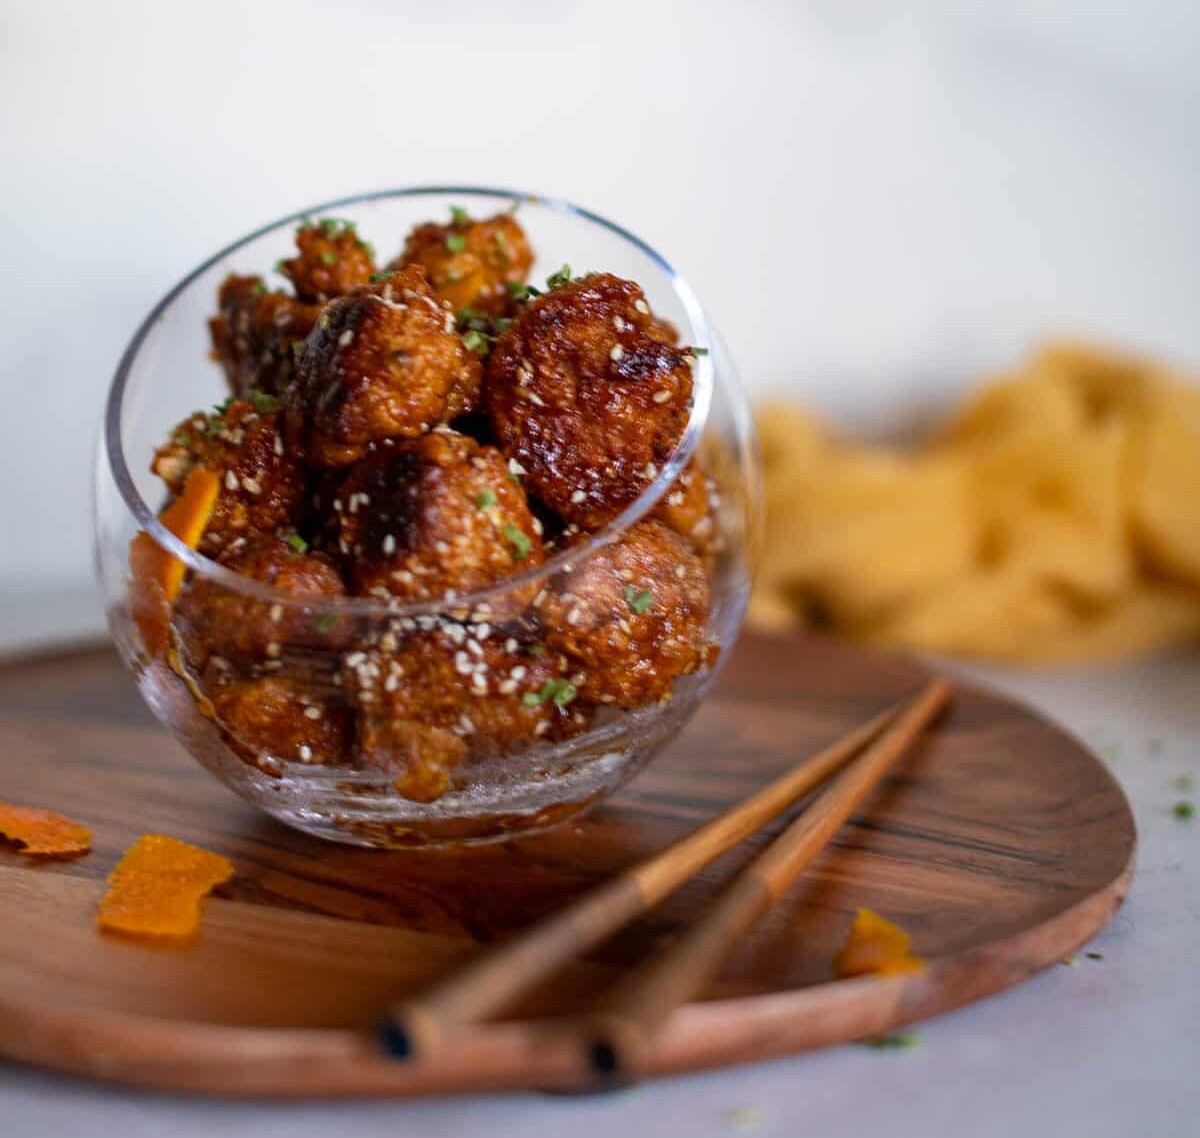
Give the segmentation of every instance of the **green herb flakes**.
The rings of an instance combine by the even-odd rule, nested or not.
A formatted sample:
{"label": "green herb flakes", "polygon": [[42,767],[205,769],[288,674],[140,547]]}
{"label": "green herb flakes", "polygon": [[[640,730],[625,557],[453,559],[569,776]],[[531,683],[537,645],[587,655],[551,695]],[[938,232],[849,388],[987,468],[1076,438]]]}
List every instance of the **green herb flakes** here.
{"label": "green herb flakes", "polygon": [[559,707],[565,707],[577,698],[578,690],[575,684],[566,679],[552,679],[546,681],[538,692],[525,692],[522,697],[522,705],[529,707],[539,706],[550,702]]}
{"label": "green herb flakes", "polygon": [[637,615],[642,615],[652,606],[654,599],[652,591],[648,590],[639,590],[633,585],[625,585],[625,597],[628,607]]}
{"label": "green herb flakes", "polygon": [[1173,812],[1174,816],[1178,819],[1183,820],[1191,820],[1195,815],[1195,806],[1191,801],[1185,800],[1181,800],[1174,805]]}
{"label": "green herb flakes", "polygon": [[547,289],[553,289],[571,282],[572,278],[570,264],[564,264],[558,271],[547,278],[546,283]]}
{"label": "green herb flakes", "polygon": [[247,402],[251,403],[255,410],[261,413],[271,413],[278,410],[280,404],[278,398],[267,393],[256,389],[250,389],[245,396]]}
{"label": "green herb flakes", "polygon": [[173,440],[176,445],[183,447],[189,447],[191,444],[191,436],[186,432],[181,431],[176,433]]}
{"label": "green herb flakes", "polygon": [[287,543],[296,553],[303,554],[307,552],[308,548],[308,544],[303,537],[294,532],[286,538]]}
{"label": "green herb flakes", "polygon": [[331,613],[325,613],[315,618],[313,625],[314,631],[321,635],[325,635],[334,629],[338,622],[337,616]]}
{"label": "green herb flakes", "polygon": [[462,336],[464,345],[468,350],[477,355],[485,355],[489,349],[489,340],[487,335],[475,329],[468,329]]}
{"label": "green herb flakes", "polygon": [[866,1041],[866,1045],[872,1048],[882,1050],[909,1050],[919,1046],[920,1038],[918,1033],[911,1031],[892,1033],[874,1038]]}
{"label": "green herb flakes", "polygon": [[453,253],[459,253],[464,251],[466,247],[466,240],[463,235],[456,233],[452,233],[447,236],[445,242],[446,248]]}
{"label": "green herb flakes", "polygon": [[468,211],[464,208],[453,204],[450,209],[452,224],[457,227],[464,227],[470,224],[471,219]]}
{"label": "green herb flakes", "polygon": [[513,523],[506,523],[501,532],[512,547],[512,552],[515,559],[522,562],[527,559],[530,553],[532,545],[531,539]]}
{"label": "green herb flakes", "polygon": [[331,250],[326,250],[321,252],[320,259],[323,264],[329,266],[337,264],[338,260],[338,256],[336,252]]}
{"label": "green herb flakes", "polygon": [[476,506],[481,510],[486,510],[497,504],[497,497],[494,491],[488,487],[476,494],[475,501]]}

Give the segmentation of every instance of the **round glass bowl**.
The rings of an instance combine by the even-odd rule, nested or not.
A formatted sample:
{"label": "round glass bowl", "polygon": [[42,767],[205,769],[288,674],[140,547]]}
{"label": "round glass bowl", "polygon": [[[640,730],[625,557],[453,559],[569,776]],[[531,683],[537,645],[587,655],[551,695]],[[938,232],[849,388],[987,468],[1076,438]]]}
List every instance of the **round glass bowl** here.
{"label": "round glass bowl", "polygon": [[[505,840],[559,823],[600,801],[638,770],[680,730],[710,687],[739,630],[748,596],[759,499],[757,454],[749,410],[728,354],[689,287],[660,255],[621,227],[567,203],[532,195],[474,188],[392,190],[335,202],[283,219],[229,246],[190,274],[149,314],[124,354],[111,387],[98,453],[95,501],[97,569],[113,637],[150,708],[200,762],[244,798],[291,826],[335,841],[376,847],[437,846]],[[207,320],[215,312],[217,288],[229,273],[263,273],[290,252],[298,219],[326,215],[351,219],[386,259],[416,223],[447,218],[452,205],[481,218],[514,206],[537,257],[530,279],[535,284],[564,265],[616,274],[640,284],[654,313],[676,325],[682,343],[697,346],[691,419],[681,444],[637,500],[605,527],[484,591],[432,602],[402,605],[367,596],[316,602],[239,574],[193,550],[158,520],[168,496],[149,463],[176,423],[228,396],[222,370],[211,359]],[[654,686],[657,663],[647,663],[646,702],[593,699],[585,669],[561,656],[554,636],[577,625],[616,635],[679,599],[700,624],[703,649],[674,680]],[[678,496],[678,478],[699,463],[712,488],[702,556],[659,565],[661,580],[646,581],[627,571],[625,554]],[[131,541],[184,573],[179,599],[147,617],[145,582],[131,570]],[[673,614],[652,637],[652,652],[678,668]],[[211,650],[213,622],[232,649]]]}

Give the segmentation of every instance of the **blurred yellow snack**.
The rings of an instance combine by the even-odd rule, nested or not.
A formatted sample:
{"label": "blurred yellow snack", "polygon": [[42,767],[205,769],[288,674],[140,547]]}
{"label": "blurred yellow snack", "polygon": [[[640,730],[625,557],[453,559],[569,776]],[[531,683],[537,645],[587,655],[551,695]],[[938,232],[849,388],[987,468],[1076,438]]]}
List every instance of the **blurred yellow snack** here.
{"label": "blurred yellow snack", "polygon": [[1078,343],[1045,345],[1020,371],[982,388],[916,453],[841,443],[809,414],[788,407],[766,407],[759,417],[765,468],[766,538],[750,623],[773,629],[819,622],[866,640],[1009,663],[1059,663],[1114,659],[1200,638],[1200,392],[1152,362]]}

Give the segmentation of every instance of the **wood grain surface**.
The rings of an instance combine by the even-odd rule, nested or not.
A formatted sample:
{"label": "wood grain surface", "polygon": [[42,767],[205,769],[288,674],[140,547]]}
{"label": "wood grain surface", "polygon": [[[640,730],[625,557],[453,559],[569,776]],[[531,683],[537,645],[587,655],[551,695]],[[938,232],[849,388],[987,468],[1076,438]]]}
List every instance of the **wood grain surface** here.
{"label": "wood grain surface", "polygon": [[[326,844],[269,821],[210,777],[151,719],[113,653],[99,650],[0,667],[0,799],[65,812],[93,828],[96,848],[84,860],[33,865],[0,846],[0,1055],[129,1084],[223,1094],[294,1097],[415,1094],[517,1087],[571,1088],[585,1079],[581,1056],[558,1045],[553,1017],[583,1010],[607,984],[702,915],[717,892],[787,822],[787,816],[707,869],[650,914],[531,996],[503,1022],[473,1030],[427,1061],[401,1065],[379,1056],[369,1031],[381,1009],[684,833],[891,702],[915,692],[927,674],[913,662],[818,638],[744,638],[713,697],[677,741],[622,793],[581,821],[507,845],[445,851],[375,851]],[[658,1041],[647,1070],[658,1074],[747,1061],[872,1035],[996,992],[1061,959],[1102,927],[1128,888],[1136,837],[1128,803],[1104,766],[1069,736],[1017,705],[989,694],[960,689],[951,708],[738,949],[702,1002],[679,1009]],[[149,948],[98,934],[91,917],[106,874],[129,844],[146,831],[171,834],[231,857],[238,875],[206,908],[202,936],[186,949]],[[860,905],[904,924],[931,965],[920,975],[833,981],[831,961]]]}

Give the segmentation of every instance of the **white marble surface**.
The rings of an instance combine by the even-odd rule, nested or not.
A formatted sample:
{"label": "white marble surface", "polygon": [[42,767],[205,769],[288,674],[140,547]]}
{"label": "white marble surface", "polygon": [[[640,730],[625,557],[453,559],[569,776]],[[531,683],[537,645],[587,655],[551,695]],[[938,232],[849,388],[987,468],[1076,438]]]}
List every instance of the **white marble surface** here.
{"label": "white marble surface", "polygon": [[[761,1065],[663,1081],[606,1097],[568,1098],[521,1095],[397,1103],[276,1105],[214,1102],[114,1091],[14,1068],[0,1067],[0,1134],[116,1138],[198,1138],[226,1131],[241,1138],[353,1138],[440,1135],[444,1138],[536,1138],[683,1135],[694,1138],[748,1133],[763,1137],[890,1135],[935,1138],[1193,1138],[1200,1130],[1196,1073],[1200,1068],[1200,986],[1196,981],[1196,945],[1200,937],[1200,819],[1176,820],[1171,809],[1180,798],[1200,797],[1200,660],[1192,657],[1106,672],[1038,676],[975,672],[1051,713],[1110,760],[1134,804],[1140,835],[1139,867],[1130,898],[1091,947],[1104,957],[1054,968],[1018,988],[919,1026],[920,1046],[904,1052],[848,1046]],[[1190,774],[1198,789],[1181,793],[1175,781]]]}

